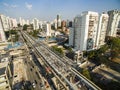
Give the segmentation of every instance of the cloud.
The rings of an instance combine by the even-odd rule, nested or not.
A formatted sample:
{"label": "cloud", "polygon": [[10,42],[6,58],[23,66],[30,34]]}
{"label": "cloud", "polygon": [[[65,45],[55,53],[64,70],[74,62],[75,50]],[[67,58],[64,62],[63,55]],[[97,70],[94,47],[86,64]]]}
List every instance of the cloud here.
{"label": "cloud", "polygon": [[9,4],[5,3],[3,3],[4,6],[9,7]]}
{"label": "cloud", "polygon": [[12,5],[5,3],[3,3],[3,4],[5,7],[14,8],[18,7],[18,5],[14,5],[16,4]]}
{"label": "cloud", "polygon": [[18,7],[18,5],[11,5],[12,8],[14,8]]}
{"label": "cloud", "polygon": [[26,1],[25,5],[28,10],[31,10],[32,8],[32,4],[28,4]]}

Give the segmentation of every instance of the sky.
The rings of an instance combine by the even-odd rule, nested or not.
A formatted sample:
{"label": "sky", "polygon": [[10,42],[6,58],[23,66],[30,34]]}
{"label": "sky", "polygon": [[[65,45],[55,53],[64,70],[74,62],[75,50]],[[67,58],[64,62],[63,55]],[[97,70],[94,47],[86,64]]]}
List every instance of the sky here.
{"label": "sky", "polygon": [[55,19],[58,13],[60,15],[62,20],[68,20],[66,19],[73,20],[74,17],[84,11],[93,11],[101,13],[104,12],[115,9],[119,9],[120,11],[120,0],[0,0],[0,14],[5,14],[3,15],[9,16],[13,18],[17,18],[21,17],[25,19],[29,19],[38,18],[39,20],[43,20],[50,21]]}

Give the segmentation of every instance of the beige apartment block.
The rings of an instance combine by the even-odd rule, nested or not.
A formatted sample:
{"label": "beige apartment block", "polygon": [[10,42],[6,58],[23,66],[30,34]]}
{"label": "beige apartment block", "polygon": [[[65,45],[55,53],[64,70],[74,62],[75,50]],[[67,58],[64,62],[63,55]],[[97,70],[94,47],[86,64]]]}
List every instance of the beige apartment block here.
{"label": "beige apartment block", "polygon": [[24,80],[26,80],[26,73],[24,64],[23,59],[17,58],[13,61],[14,68],[13,71],[14,71],[13,76],[13,85]]}
{"label": "beige apartment block", "polygon": [[0,63],[0,90],[11,90],[12,80],[12,76],[9,62],[3,62],[5,63]]}

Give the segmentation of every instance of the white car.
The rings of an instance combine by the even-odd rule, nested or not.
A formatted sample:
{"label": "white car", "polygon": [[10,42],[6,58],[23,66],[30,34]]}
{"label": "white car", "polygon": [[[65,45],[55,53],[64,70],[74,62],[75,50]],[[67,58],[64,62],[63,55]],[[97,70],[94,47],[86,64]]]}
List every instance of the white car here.
{"label": "white car", "polygon": [[32,84],[33,88],[37,87],[36,86],[34,82]]}

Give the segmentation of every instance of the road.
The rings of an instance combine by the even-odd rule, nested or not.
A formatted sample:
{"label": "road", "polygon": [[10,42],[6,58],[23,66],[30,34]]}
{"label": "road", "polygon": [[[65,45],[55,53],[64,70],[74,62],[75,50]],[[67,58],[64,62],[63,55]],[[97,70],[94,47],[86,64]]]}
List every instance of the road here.
{"label": "road", "polygon": [[[46,62],[49,67],[54,71],[55,74],[56,72],[57,77],[63,81],[61,82],[67,84],[67,86],[65,87],[67,87],[71,90],[77,90],[82,87],[78,87],[81,86],[83,83],[83,87],[88,89],[95,90],[101,90],[100,88],[96,86],[96,85],[86,78],[81,74],[75,70],[72,66],[72,61],[69,61],[68,63],[68,59],[64,58],[61,58],[58,56],[53,52],[46,46],[41,42],[37,43],[35,39],[31,37],[26,33],[22,33],[27,42],[33,49],[39,53],[44,60],[43,62]],[[76,82],[72,82],[76,80],[74,79],[73,78],[71,82],[71,79],[66,78],[69,77],[77,77],[78,81]],[[82,82],[82,84],[80,83],[78,82]]]}
{"label": "road", "polygon": [[[38,60],[35,59],[38,59],[32,56],[34,55],[29,53],[29,49],[28,49],[26,44],[24,43],[25,46],[27,50],[26,51],[27,55],[26,53],[26,59],[24,61],[25,66],[26,70],[26,72],[28,80],[29,81],[30,81],[32,85],[33,81],[35,83],[36,82],[35,86],[37,86],[33,89],[36,90],[46,90],[44,86],[44,81],[43,83],[42,76],[40,74],[39,70],[36,65],[38,63],[33,62]],[[19,32],[19,34],[21,39],[20,40],[23,44],[24,40],[21,35]],[[43,85],[41,88],[41,83]],[[30,56],[31,56],[31,57],[30,58]]]}

